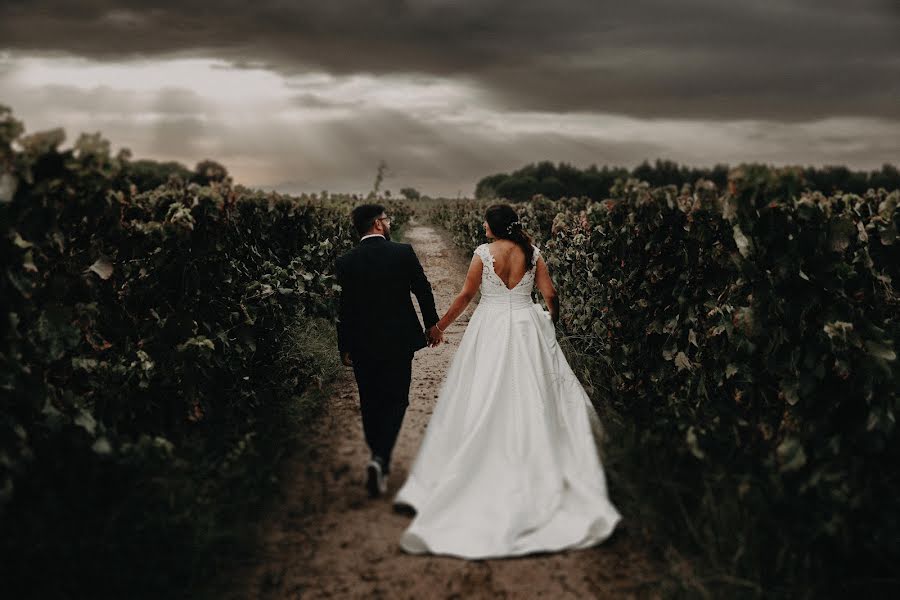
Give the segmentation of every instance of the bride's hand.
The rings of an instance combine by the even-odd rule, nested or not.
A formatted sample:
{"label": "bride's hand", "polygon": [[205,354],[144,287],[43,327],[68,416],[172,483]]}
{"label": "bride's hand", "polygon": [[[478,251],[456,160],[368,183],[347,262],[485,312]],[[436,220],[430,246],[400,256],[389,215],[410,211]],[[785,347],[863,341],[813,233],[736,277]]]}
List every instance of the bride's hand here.
{"label": "bride's hand", "polygon": [[428,334],[429,345],[432,347],[435,347],[440,344],[443,340],[443,333],[434,325],[429,329]]}

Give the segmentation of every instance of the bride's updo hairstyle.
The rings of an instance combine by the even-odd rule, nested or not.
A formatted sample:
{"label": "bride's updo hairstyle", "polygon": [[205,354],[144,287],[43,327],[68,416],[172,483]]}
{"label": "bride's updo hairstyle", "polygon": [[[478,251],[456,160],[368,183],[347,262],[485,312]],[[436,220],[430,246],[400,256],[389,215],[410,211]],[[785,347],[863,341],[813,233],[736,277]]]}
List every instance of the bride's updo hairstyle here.
{"label": "bride's updo hairstyle", "polygon": [[515,210],[509,204],[496,204],[486,208],[485,218],[494,236],[499,239],[505,239],[515,242],[525,253],[527,270],[533,267],[533,258],[534,252],[531,238],[524,230]]}

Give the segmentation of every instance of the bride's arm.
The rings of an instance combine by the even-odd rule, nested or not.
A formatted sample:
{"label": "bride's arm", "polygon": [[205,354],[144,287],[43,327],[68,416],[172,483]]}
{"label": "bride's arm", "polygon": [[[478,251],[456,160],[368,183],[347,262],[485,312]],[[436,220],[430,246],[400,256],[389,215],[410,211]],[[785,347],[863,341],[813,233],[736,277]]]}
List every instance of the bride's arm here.
{"label": "bride's arm", "polygon": [[535,277],[535,285],[540,292],[549,310],[552,321],[554,325],[558,322],[560,309],[558,296],[549,274],[549,270],[541,255],[538,259]]}
{"label": "bride's arm", "polygon": [[463,287],[446,312],[437,323],[437,327],[442,331],[445,331],[465,309],[474,297],[480,287],[481,283],[483,264],[481,258],[475,254],[470,264]]}

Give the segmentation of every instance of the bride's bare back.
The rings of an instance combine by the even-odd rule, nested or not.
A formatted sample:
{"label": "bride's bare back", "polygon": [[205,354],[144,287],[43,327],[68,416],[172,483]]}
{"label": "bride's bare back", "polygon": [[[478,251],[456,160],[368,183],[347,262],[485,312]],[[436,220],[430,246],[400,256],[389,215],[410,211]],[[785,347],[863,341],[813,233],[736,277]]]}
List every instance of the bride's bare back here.
{"label": "bride's bare back", "polygon": [[494,259],[494,270],[498,276],[509,289],[513,288],[524,277],[528,270],[525,254],[519,245],[514,242],[507,240],[497,240],[489,244],[488,248]]}

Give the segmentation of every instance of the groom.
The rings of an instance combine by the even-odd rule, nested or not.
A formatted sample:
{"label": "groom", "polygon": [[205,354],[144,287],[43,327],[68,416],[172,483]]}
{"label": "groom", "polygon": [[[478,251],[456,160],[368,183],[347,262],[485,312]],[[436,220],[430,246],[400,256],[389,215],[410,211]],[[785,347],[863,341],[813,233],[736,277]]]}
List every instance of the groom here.
{"label": "groom", "polygon": [[[362,422],[366,442],[371,452],[371,459],[367,465],[366,487],[371,498],[386,493],[391,456],[408,403],[412,359],[415,351],[440,342],[443,334],[435,326],[438,320],[431,286],[411,245],[390,241],[390,218],[379,204],[363,204],[352,211],[353,225],[361,237],[359,245],[336,260],[336,273],[341,289],[337,328],[339,351],[344,365],[352,366],[359,391]],[[415,312],[410,293],[416,296],[428,333],[427,337]]]}

